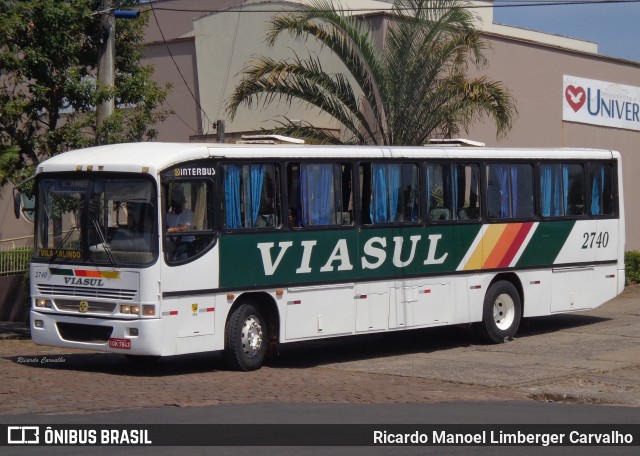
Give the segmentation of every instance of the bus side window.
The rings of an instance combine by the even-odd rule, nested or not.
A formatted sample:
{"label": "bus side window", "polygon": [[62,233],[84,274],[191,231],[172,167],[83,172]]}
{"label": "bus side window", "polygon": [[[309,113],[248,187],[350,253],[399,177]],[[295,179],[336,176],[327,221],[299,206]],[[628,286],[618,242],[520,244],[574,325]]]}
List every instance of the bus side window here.
{"label": "bus side window", "polygon": [[430,222],[437,222],[453,220],[461,220],[470,221],[479,220],[480,214],[479,183],[479,165],[471,163],[428,163],[425,170],[427,205],[427,217]]}
{"label": "bus side window", "polygon": [[428,220],[434,222],[451,220],[453,215],[451,200],[450,196],[451,192],[451,178],[450,165],[438,164],[427,164],[426,169],[426,191]]}
{"label": "bus side window", "polygon": [[278,167],[272,164],[227,164],[223,166],[225,209],[225,227],[231,229],[247,229],[276,228],[280,223],[279,219],[280,205]]}
{"label": "bus side window", "polygon": [[487,194],[487,217],[500,219],[511,218],[531,218],[534,214],[533,191],[533,167],[529,164],[494,163],[487,165],[486,170],[487,180],[486,184]]}
{"label": "bus side window", "polygon": [[419,217],[418,165],[410,163],[369,163],[361,165],[361,176],[368,176],[370,181],[366,183],[370,195],[361,206],[363,214],[368,210],[365,219],[365,224],[375,224],[401,222],[417,222]]}
{"label": "bus side window", "polygon": [[541,216],[546,217],[570,216],[583,215],[585,212],[584,196],[585,190],[584,167],[580,164],[554,164],[540,164],[540,186]]}
{"label": "bus side window", "polygon": [[287,171],[289,184],[288,195],[289,206],[288,210],[289,218],[290,227],[341,225],[351,225],[353,220],[351,208],[352,200],[352,186],[351,167],[347,164],[325,163],[303,163],[288,165]]}
{"label": "bus side window", "polygon": [[589,184],[591,188],[589,205],[591,215],[596,216],[607,215],[611,215],[615,213],[614,196],[614,169],[611,163],[594,163],[589,165]]}

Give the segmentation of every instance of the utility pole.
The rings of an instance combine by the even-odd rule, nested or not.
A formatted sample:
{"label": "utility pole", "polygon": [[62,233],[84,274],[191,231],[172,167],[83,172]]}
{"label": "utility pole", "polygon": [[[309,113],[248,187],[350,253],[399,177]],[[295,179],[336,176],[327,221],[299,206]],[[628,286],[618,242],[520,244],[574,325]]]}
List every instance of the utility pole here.
{"label": "utility pole", "polygon": [[217,120],[216,127],[216,137],[217,143],[224,143],[225,137],[225,124],[224,120]]}
{"label": "utility pole", "polygon": [[[102,5],[101,27],[102,31],[102,45],[100,52],[97,73],[98,86],[103,87],[112,88],[115,84],[114,77],[115,55],[115,18],[113,12],[113,0],[103,0]],[[100,127],[105,120],[114,112],[114,99],[111,97],[97,106],[96,111],[97,126]]]}

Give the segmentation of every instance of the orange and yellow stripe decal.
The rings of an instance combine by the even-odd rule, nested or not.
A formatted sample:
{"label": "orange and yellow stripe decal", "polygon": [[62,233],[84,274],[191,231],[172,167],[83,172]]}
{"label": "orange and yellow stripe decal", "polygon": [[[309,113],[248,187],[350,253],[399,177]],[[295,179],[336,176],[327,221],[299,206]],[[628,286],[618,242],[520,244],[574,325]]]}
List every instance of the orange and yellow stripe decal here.
{"label": "orange and yellow stripe decal", "polygon": [[525,247],[535,230],[536,223],[529,222],[527,223],[520,223],[498,224],[487,225],[478,233],[478,237],[474,241],[470,248],[470,252],[463,259],[457,270],[467,270],[488,269],[505,268],[510,266],[518,253]]}

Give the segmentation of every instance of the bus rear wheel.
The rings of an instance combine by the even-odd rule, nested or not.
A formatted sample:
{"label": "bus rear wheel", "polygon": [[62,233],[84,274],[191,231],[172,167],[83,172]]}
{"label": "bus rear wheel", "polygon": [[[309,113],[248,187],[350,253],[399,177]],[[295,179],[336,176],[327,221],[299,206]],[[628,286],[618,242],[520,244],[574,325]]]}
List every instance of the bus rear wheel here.
{"label": "bus rear wheel", "polygon": [[514,337],[518,329],[521,320],[522,312],[521,298],[515,286],[510,282],[502,280],[492,284],[486,294],[483,307],[483,319],[481,323],[476,326],[479,334],[484,340],[490,343],[502,343]]}
{"label": "bus rear wheel", "polygon": [[266,355],[269,337],[266,322],[259,309],[251,303],[243,303],[235,308],[228,319],[225,331],[225,341],[224,358],[227,365],[232,369],[242,371],[250,371],[259,369],[262,365]]}

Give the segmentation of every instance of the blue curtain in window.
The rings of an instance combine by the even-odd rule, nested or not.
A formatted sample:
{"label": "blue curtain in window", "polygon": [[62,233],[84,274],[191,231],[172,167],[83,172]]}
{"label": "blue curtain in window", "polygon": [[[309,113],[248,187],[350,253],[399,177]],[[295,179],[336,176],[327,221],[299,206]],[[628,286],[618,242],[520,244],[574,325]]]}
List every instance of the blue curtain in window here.
{"label": "blue curtain in window", "polygon": [[568,189],[569,185],[569,171],[568,166],[564,165],[562,167],[562,178],[563,186],[562,184],[563,199],[563,203],[562,210],[556,215],[564,215],[569,214],[568,201],[569,193]]}
{"label": "blue curtain in window", "polygon": [[388,186],[389,192],[389,211],[388,222],[396,221],[399,202],[400,180],[401,169],[400,165],[391,165],[387,165]]}
{"label": "blue curtain in window", "polygon": [[235,165],[228,165],[224,168],[226,173],[224,186],[225,196],[226,224],[227,228],[237,228],[241,227],[241,216],[240,193],[240,167]]}
{"label": "blue curtain in window", "polygon": [[384,165],[376,164],[372,164],[372,203],[370,209],[370,215],[372,223],[383,223],[387,222],[388,206],[388,194],[386,174]]}
{"label": "blue curtain in window", "polygon": [[605,171],[604,167],[600,167],[600,173],[596,168],[593,174],[592,191],[591,214],[594,215],[601,215],[602,213],[601,200],[604,189],[604,175]]}
{"label": "blue curtain in window", "polygon": [[264,172],[264,165],[250,165],[250,180],[251,184],[250,193],[249,204],[251,219],[251,226],[254,227],[257,220],[260,207],[263,184]]}
{"label": "blue curtain in window", "polygon": [[541,196],[541,211],[543,216],[548,217],[551,215],[552,186],[552,171],[551,166],[544,165],[540,167],[541,174],[540,178]]}
{"label": "blue curtain in window", "polygon": [[542,198],[541,205],[543,216],[558,216],[563,215],[563,195],[564,191],[562,182],[563,170],[561,165],[543,165],[541,168],[541,194]]}
{"label": "blue curtain in window", "polygon": [[510,184],[511,192],[511,217],[518,217],[522,215],[526,216],[529,214],[518,214],[518,172],[519,168],[515,165],[511,165],[510,168],[511,186]]}
{"label": "blue curtain in window", "polygon": [[370,212],[372,223],[387,223],[396,221],[399,201],[400,181],[400,176],[401,172],[400,165],[390,164],[373,164],[372,167],[373,204],[371,205]]}
{"label": "blue curtain in window", "polygon": [[301,181],[302,187],[301,192],[302,200],[303,224],[314,225],[326,225],[330,223],[331,217],[331,199],[334,192],[332,188],[333,180],[333,165],[329,164],[318,164],[304,165],[301,166]]}
{"label": "blue curtain in window", "polygon": [[509,165],[501,164],[497,164],[492,167],[495,169],[495,175],[498,183],[500,200],[500,210],[499,217],[505,218],[510,216],[509,197],[509,185],[508,180],[509,170]]}

